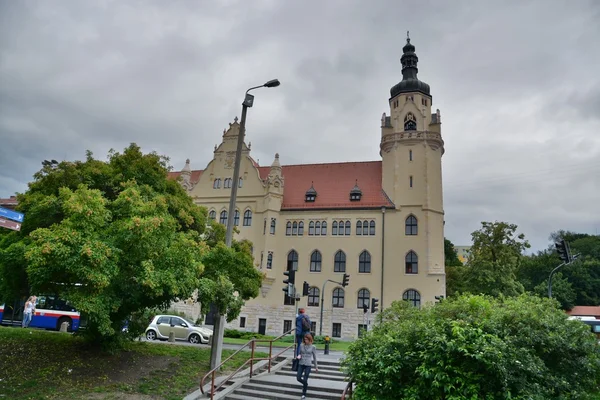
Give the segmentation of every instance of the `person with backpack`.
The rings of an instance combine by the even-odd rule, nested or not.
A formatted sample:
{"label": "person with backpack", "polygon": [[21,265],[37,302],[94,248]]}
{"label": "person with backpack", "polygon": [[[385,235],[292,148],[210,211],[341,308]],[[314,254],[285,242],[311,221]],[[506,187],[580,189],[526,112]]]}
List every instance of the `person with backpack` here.
{"label": "person with backpack", "polygon": [[305,309],[301,307],[298,311],[298,314],[296,318],[296,355],[297,357],[300,351],[300,346],[303,342],[303,338],[307,333],[311,333],[311,322],[309,318],[305,313]]}

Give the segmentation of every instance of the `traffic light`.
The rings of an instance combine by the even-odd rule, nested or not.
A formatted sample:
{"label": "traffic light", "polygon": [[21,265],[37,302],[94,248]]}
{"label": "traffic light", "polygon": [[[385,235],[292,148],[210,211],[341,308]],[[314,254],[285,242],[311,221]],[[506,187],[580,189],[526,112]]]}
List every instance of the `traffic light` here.
{"label": "traffic light", "polygon": [[571,262],[572,260],[568,243],[563,239],[558,242],[555,243],[556,249],[559,256],[562,261],[567,264]]}
{"label": "traffic light", "polygon": [[294,293],[295,273],[296,272],[293,268],[287,271],[284,271],[284,275],[289,278],[287,279],[286,279],[282,282],[287,285],[282,289],[285,293],[286,292],[289,297],[293,297]]}
{"label": "traffic light", "polygon": [[342,286],[345,287],[349,284],[349,276],[348,274],[344,274],[343,277]]}
{"label": "traffic light", "polygon": [[435,299],[438,301],[436,302],[441,302],[444,298],[444,296],[442,295],[438,296],[435,296]]}
{"label": "traffic light", "polygon": [[364,304],[363,305],[363,310],[365,314],[368,312],[369,307],[366,303]]}
{"label": "traffic light", "polygon": [[378,306],[379,300],[376,298],[372,298],[371,303],[371,312],[372,314],[378,311]]}
{"label": "traffic light", "polygon": [[309,292],[310,286],[308,282],[304,281],[303,286],[303,290],[302,295],[304,296],[308,296],[309,294]]}

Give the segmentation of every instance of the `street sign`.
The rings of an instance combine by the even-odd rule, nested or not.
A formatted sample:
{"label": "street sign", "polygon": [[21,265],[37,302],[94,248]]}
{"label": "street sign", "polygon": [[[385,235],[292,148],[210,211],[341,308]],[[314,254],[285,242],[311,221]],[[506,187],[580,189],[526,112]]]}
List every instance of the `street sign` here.
{"label": "street sign", "polygon": [[16,221],[20,223],[22,223],[22,222],[24,218],[24,214],[11,210],[6,208],[0,207],[0,217],[4,217],[4,218]]}
{"label": "street sign", "polygon": [[21,223],[14,221],[12,221],[2,217],[0,217],[0,227],[3,227],[17,231],[20,231],[21,227]]}

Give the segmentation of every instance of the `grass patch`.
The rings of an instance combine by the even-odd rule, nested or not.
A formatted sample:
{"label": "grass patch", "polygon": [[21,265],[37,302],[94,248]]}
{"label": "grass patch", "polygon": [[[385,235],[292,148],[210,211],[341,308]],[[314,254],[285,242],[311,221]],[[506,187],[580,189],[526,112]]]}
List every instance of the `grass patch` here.
{"label": "grass patch", "polygon": [[[353,342],[345,341],[338,341],[330,344],[330,351],[347,351],[349,347]],[[224,343],[229,344],[233,344],[242,345],[248,343],[250,339],[228,338],[224,338]],[[280,347],[284,348],[289,346],[293,343],[282,341],[277,341],[272,343],[274,347]],[[324,350],[325,346],[324,344],[315,344],[316,348],[320,350]],[[258,342],[257,345],[258,346],[268,347],[268,342]]]}
{"label": "grass patch", "polygon": [[[159,399],[178,400],[198,388],[200,379],[209,369],[210,349],[205,347],[139,342],[127,343],[124,349],[114,354],[108,354],[90,346],[77,336],[39,330],[0,327],[0,399],[63,399],[67,398],[120,399]],[[249,357],[249,352],[241,352],[224,366],[222,373],[230,372],[242,365]],[[223,360],[235,351],[223,350]],[[257,353],[256,357],[267,357],[265,353]]]}

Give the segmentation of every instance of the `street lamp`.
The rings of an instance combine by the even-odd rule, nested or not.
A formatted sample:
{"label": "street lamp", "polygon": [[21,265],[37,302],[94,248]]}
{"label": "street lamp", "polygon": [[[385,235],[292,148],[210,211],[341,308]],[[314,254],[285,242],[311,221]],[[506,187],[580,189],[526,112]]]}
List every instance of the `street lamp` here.
{"label": "street lamp", "polygon": [[[273,79],[262,85],[249,88],[246,92],[244,100],[242,104],[242,111],[234,165],[233,177],[227,222],[226,237],[226,246],[231,247],[232,243],[235,208],[239,183],[239,177],[241,161],[241,157],[245,134],[245,126],[247,109],[253,106],[254,96],[249,93],[251,90],[264,87],[270,88],[279,86],[281,82],[277,79]],[[213,339],[211,349],[211,359],[210,368],[214,370],[221,362],[224,328],[223,318],[218,310],[214,320],[214,326]]]}

